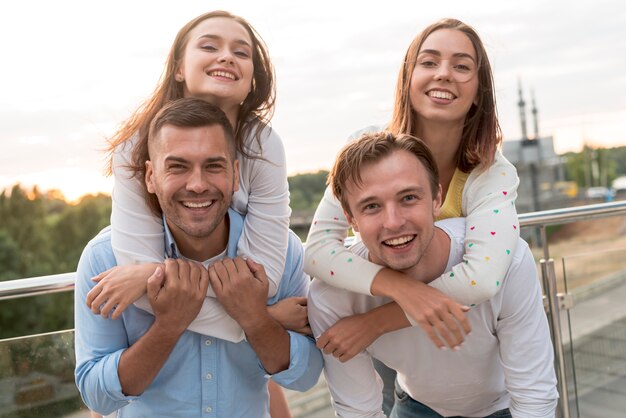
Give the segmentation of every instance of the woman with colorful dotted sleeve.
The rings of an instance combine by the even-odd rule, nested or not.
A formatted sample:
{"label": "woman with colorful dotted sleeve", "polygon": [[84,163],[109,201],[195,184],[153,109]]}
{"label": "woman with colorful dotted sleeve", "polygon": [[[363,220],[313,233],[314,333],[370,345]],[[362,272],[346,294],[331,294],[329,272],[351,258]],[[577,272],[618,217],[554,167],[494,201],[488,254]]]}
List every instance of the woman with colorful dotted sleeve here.
{"label": "woman with colorful dotted sleeve", "polygon": [[[519,228],[515,205],[519,181],[515,169],[498,150],[501,134],[497,118],[492,72],[484,46],[473,28],[455,19],[444,19],[429,26],[414,39],[407,52],[398,79],[392,118],[386,129],[396,134],[408,133],[422,139],[432,151],[439,169],[444,201],[440,218],[465,216],[467,220],[464,261],[429,284],[459,303],[470,306],[486,301],[498,292],[500,281],[507,269],[519,235]],[[315,214],[307,241],[305,269],[309,274],[335,286],[365,294],[380,294],[392,297],[403,309],[412,323],[421,325],[425,329],[431,325],[420,322],[421,310],[429,296],[403,295],[394,296],[381,290],[382,286],[393,287],[394,280],[400,280],[404,274],[353,256],[343,245],[349,225],[337,200],[328,188]],[[380,130],[371,126],[364,131]],[[443,342],[433,339],[438,345],[443,346]]]}

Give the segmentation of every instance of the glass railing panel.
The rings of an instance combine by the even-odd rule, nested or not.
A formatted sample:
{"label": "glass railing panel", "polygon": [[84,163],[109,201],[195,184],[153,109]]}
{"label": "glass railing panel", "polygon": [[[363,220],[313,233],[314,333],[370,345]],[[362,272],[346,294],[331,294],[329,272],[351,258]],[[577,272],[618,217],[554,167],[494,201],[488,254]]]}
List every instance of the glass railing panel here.
{"label": "glass railing panel", "polygon": [[63,331],[54,333],[0,340],[0,418],[43,417],[89,417],[89,412],[82,402],[74,381],[74,331]]}
{"label": "glass railing panel", "polygon": [[564,334],[565,355],[572,359],[568,376],[571,405],[578,411],[578,416],[587,418],[621,416],[626,408],[626,302],[626,246],[610,250],[588,252],[584,254],[564,257],[562,261],[564,282],[572,298],[573,305],[562,319],[562,329],[570,331]]}

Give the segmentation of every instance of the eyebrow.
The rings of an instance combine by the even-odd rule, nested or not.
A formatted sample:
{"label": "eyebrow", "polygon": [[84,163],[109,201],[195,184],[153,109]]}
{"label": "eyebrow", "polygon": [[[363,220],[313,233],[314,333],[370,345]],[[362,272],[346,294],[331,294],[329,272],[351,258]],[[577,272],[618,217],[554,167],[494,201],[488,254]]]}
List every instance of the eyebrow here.
{"label": "eyebrow", "polygon": [[[421,200],[426,194],[426,188],[421,186],[416,186],[414,187],[408,187],[399,191],[395,196],[398,197],[410,193],[417,195]],[[370,203],[377,201],[379,199],[375,196],[366,196],[356,202],[357,207],[361,207]]]}
{"label": "eyebrow", "polygon": [[[211,34],[204,34],[200,36],[199,35],[199,39],[206,38],[214,40],[223,40],[222,36]],[[249,42],[243,39],[238,39],[234,41],[237,44],[243,45],[251,48],[252,47]]]}
{"label": "eyebrow", "polygon": [[[476,62],[476,59],[471,55],[467,53],[462,52],[452,53],[452,57],[457,58],[468,58],[475,62]],[[427,54],[434,55],[440,57],[442,56],[441,52],[437,50],[431,49],[426,49],[419,52],[418,56],[423,54]]]}
{"label": "eyebrow", "polygon": [[[220,156],[218,157],[212,157],[206,158],[203,162],[203,164],[221,162],[226,163],[229,161],[224,157]],[[164,161],[167,162],[171,162],[188,163],[190,162],[186,159],[181,157],[175,156],[167,156]]]}

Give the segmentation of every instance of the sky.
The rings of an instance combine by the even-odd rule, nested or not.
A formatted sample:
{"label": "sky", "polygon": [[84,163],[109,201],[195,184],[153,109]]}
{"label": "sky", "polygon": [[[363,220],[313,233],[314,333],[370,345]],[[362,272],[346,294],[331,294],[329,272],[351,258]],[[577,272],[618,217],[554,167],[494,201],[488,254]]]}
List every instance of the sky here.
{"label": "sky", "polygon": [[0,51],[4,54],[0,71],[0,189],[19,182],[25,186],[39,185],[42,190],[60,189],[70,201],[86,193],[110,192],[113,182],[103,174],[106,158],[102,150],[115,129],[154,89],[176,31],[188,21],[207,10],[223,9],[242,16],[252,23],[267,43],[277,76],[277,104],[272,124],[285,143],[289,174],[329,169],[335,156],[351,133],[371,124],[385,124],[391,113],[395,82],[403,55],[414,36],[430,23],[444,17],[456,17],[473,26],[484,40],[494,71],[499,116],[505,140],[520,139],[521,131],[517,106],[519,81],[528,104],[533,93],[539,112],[539,135],[554,135],[556,152],[577,151],[585,144],[608,147],[626,144],[626,2],[602,0],[509,2],[490,0],[471,2],[456,0],[434,2],[389,0],[378,2],[318,0],[314,2],[274,1],[202,1],[110,0],[103,2],[71,0],[24,0],[0,2]]}

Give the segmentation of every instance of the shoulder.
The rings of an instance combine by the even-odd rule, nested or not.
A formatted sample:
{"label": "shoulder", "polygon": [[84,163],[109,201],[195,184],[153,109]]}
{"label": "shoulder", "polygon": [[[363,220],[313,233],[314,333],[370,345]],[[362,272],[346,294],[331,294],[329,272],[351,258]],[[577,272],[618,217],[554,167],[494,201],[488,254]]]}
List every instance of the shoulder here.
{"label": "shoulder", "polygon": [[244,139],[244,146],[246,151],[255,154],[262,153],[263,158],[267,158],[279,152],[284,152],[284,145],[281,138],[275,129],[268,124],[258,122],[254,122],[253,125]]}
{"label": "shoulder", "polygon": [[435,226],[445,232],[449,236],[451,240],[458,241],[458,240],[463,241],[465,235],[466,229],[466,221],[464,217],[458,217],[456,218],[449,218],[445,219],[435,222]]}
{"label": "shoulder", "polygon": [[506,180],[507,177],[512,178],[517,178],[517,172],[515,166],[507,160],[500,150],[497,150],[494,157],[494,161],[488,167],[480,166],[477,167],[472,170],[468,177],[467,184],[502,180]]}
{"label": "shoulder", "polygon": [[77,271],[81,277],[81,273],[92,274],[89,278],[93,277],[94,275],[107,270],[115,266],[116,262],[111,243],[111,227],[107,226],[91,239],[85,247],[81,256],[77,270]]}

